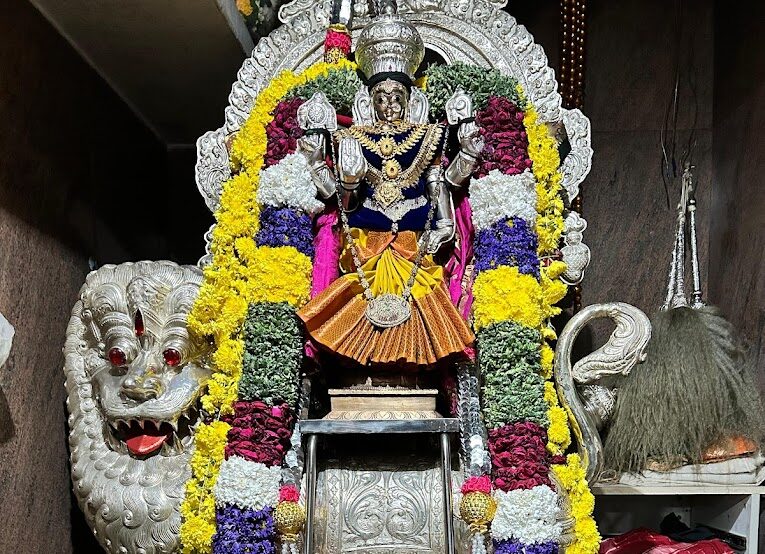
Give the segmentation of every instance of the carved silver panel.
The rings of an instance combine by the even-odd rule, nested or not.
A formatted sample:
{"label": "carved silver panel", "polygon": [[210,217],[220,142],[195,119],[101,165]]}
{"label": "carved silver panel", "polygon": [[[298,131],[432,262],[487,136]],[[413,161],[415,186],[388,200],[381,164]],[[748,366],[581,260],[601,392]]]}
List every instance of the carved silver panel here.
{"label": "carved silver panel", "polygon": [[578,109],[562,109],[562,120],[571,146],[571,150],[564,160],[561,169],[563,176],[562,185],[567,192],[569,203],[579,194],[581,184],[590,172],[593,154],[593,150],[591,146],[591,127],[589,119]]}
{"label": "carved silver panel", "polygon": [[226,135],[224,129],[208,132],[198,139],[196,144],[197,150],[197,160],[195,168],[197,186],[209,210],[214,213],[219,206],[222,184],[231,177],[231,172],[228,153],[225,142]]}
{"label": "carved silver panel", "polygon": [[[573,194],[589,169],[589,126],[581,127],[586,120],[581,113],[563,111],[554,72],[547,64],[546,55],[527,30],[501,9],[504,1],[466,0],[405,0],[401,10],[418,29],[427,48],[436,51],[449,63],[461,61],[489,68],[496,68],[518,79],[543,121],[550,122],[571,119],[566,125],[575,153],[564,169],[569,197]],[[295,0],[280,8],[280,19],[285,23],[260,41],[250,57],[243,64],[230,94],[222,135],[203,136],[198,143],[197,184],[211,210],[215,208],[221,185],[230,175],[226,150],[220,148],[224,137],[239,130],[250,112],[255,96],[279,72],[286,69],[300,71],[322,58],[325,29],[329,20],[330,0],[313,1]],[[366,22],[364,2],[357,2],[359,17],[355,20],[353,33],[356,37]]]}
{"label": "carved silver panel", "polygon": [[[639,363],[645,360],[645,352],[651,333],[651,326],[648,317],[636,307],[619,302],[586,306],[570,320],[561,334],[557,344],[554,370],[558,394],[569,415],[571,427],[577,441],[579,451],[586,468],[588,482],[594,483],[602,470],[603,458],[602,442],[598,431],[601,423],[609,417],[613,406],[613,395],[593,387],[606,388],[597,383],[603,378],[627,374]],[[602,317],[610,318],[616,325],[608,341],[600,348],[571,366],[571,354],[574,342],[581,331],[589,322]],[[578,386],[590,386],[582,395]]]}
{"label": "carved silver panel", "polygon": [[[328,460],[319,474],[317,490],[316,554],[441,554],[445,551],[443,511],[442,480],[436,460],[423,459],[412,456],[403,456],[397,459],[344,458],[340,460]],[[458,526],[458,545],[467,545],[464,526]],[[456,472],[453,477],[458,486],[461,479]]]}

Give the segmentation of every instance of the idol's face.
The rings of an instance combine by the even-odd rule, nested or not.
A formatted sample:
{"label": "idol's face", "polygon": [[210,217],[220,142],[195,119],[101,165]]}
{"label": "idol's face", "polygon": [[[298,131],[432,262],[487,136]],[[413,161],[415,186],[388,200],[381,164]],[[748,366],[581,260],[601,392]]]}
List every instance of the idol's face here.
{"label": "idol's face", "polygon": [[393,122],[401,120],[404,118],[406,107],[408,100],[408,92],[406,87],[399,82],[388,79],[377,84],[372,88],[371,93],[375,113],[378,120],[388,122]]}

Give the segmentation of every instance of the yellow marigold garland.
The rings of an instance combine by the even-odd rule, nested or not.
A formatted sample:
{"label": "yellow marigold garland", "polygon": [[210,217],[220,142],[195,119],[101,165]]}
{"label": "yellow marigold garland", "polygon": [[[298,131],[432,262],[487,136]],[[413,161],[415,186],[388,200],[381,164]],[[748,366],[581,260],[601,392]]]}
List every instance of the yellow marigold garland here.
{"label": "yellow marigold garland", "polygon": [[557,249],[563,232],[563,214],[564,206],[561,194],[561,184],[562,176],[559,170],[560,158],[555,138],[551,135],[547,126],[539,120],[537,112],[531,103],[527,103],[524,118],[524,125],[527,133],[529,144],[529,156],[532,161],[532,170],[537,182],[537,206],[538,216],[536,224],[536,229],[539,241],[538,250],[540,254],[549,253]]}
{"label": "yellow marigold garland", "polygon": [[545,387],[544,398],[549,406],[548,413],[549,422],[547,450],[554,455],[562,455],[571,444],[571,435],[566,412],[560,405],[555,385],[552,381],[545,381]]}
{"label": "yellow marigold garland", "polygon": [[481,272],[476,279],[473,286],[474,301],[473,305],[474,327],[476,331],[494,323],[505,321],[511,321],[535,329],[539,329],[547,318],[548,310],[544,302],[544,293],[540,284],[533,275],[521,274],[517,267],[501,266],[494,269]]}
{"label": "yellow marigold garland", "polygon": [[594,505],[594,497],[587,484],[585,471],[578,454],[569,454],[566,464],[554,465],[553,469],[558,479],[568,494],[571,503],[572,515],[575,519],[574,529],[575,533],[575,542],[566,549],[567,554],[593,554],[598,553],[601,539],[593,517]]}
{"label": "yellow marigold garland", "polygon": [[185,498],[180,507],[182,521],[180,532],[184,554],[211,552],[211,540],[216,531],[215,522],[215,506],[214,499],[210,492],[214,486],[223,460],[229,424],[219,421],[200,425],[195,434],[195,449],[191,459],[192,478],[186,484]]}
{"label": "yellow marigold garland", "polygon": [[[524,122],[529,141],[529,155],[532,161],[532,170],[537,181],[537,217],[536,229],[539,241],[538,251],[541,256],[553,252],[558,248],[564,228],[564,206],[561,187],[560,158],[556,141],[545,124],[539,121],[537,112],[529,101],[526,106]],[[566,549],[568,554],[593,554],[598,552],[601,538],[593,517],[594,497],[587,484],[585,471],[578,454],[570,454],[565,465],[555,463],[552,468],[569,496],[575,521],[575,542]],[[545,383],[545,398],[549,406],[548,450],[554,455],[563,454],[571,443],[571,433],[566,412],[561,406],[554,383],[548,379]],[[548,266],[542,268],[540,281],[548,313],[555,311],[554,305],[566,295],[567,287],[559,278],[567,266],[562,262],[554,262]],[[540,351],[543,377],[551,380],[554,358],[554,353],[546,341],[556,339],[554,331],[547,326],[541,330],[545,339]],[[519,84],[519,93],[525,98],[523,90]]]}

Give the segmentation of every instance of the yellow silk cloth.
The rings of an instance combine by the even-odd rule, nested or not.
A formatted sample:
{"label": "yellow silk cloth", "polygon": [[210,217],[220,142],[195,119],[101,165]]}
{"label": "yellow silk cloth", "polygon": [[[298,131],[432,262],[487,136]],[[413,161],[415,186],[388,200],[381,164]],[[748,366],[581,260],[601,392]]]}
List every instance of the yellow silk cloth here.
{"label": "yellow silk cloth", "polygon": [[[377,328],[365,318],[367,302],[363,297],[363,288],[354,267],[350,249],[346,246],[341,259],[341,267],[346,273],[301,309],[298,313],[311,337],[324,348],[363,364],[387,364],[428,366],[449,355],[461,352],[473,343],[474,337],[467,324],[452,303],[443,281],[443,270],[428,256],[423,258],[412,289],[411,316],[404,324],[386,329]],[[401,294],[410,277],[417,252],[417,233],[410,231],[397,233],[353,229],[352,233],[365,277],[369,283],[373,297],[384,293]]]}
{"label": "yellow silk cloth", "polygon": [[[351,231],[365,276],[370,285],[373,296],[388,293],[399,295],[403,293],[404,288],[411,275],[417,250],[417,235],[412,231],[401,232],[394,240],[394,234],[387,232],[369,231],[353,228]],[[421,298],[433,291],[443,280],[443,267],[434,264],[431,255],[424,256],[411,291],[414,298]],[[341,257],[341,269],[351,281],[360,282],[354,265],[350,249],[346,244]]]}

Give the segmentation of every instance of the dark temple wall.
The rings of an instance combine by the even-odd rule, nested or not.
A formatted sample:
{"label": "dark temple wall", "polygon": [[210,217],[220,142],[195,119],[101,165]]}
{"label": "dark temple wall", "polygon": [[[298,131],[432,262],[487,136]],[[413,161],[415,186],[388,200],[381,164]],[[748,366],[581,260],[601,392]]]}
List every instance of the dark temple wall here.
{"label": "dark temple wall", "polygon": [[765,364],[765,176],[765,52],[762,46],[762,23],[765,19],[765,4],[757,0],[737,2],[734,10],[728,2],[716,2],[715,25],[715,69],[713,158],[714,162],[714,212],[710,250],[710,298],[740,330],[757,353],[762,389]]}
{"label": "dark temple wall", "polygon": [[[691,136],[695,137],[694,160],[698,185],[700,257],[705,280],[708,261],[708,236],[711,204],[712,172],[713,9],[711,0],[686,1],[680,26],[675,11],[678,1],[654,0],[588,0],[587,43],[584,113],[591,119],[594,154],[592,170],[583,185],[583,214],[589,225],[583,238],[592,250],[592,260],[583,284],[582,299],[584,305],[617,300],[630,303],[650,314],[657,310],[664,298],[668,268],[674,236],[675,212],[679,189],[672,190],[669,208],[661,174],[661,131],[674,86],[676,51],[681,53],[681,78],[679,90],[678,143],[681,149]],[[548,54],[551,67],[559,68],[559,2],[554,0],[510,2],[507,10],[529,29]],[[598,326],[594,342],[605,340],[607,333]]]}
{"label": "dark temple wall", "polygon": [[0,370],[0,551],[21,554],[91,552],[93,541],[70,497],[61,347],[69,314],[88,269],[89,257],[104,263],[130,259],[164,257],[167,249],[163,233],[163,208],[168,203],[160,188],[165,174],[165,148],[65,41],[26,0],[3,0],[0,10],[0,310],[15,327],[16,335],[9,363]]}

